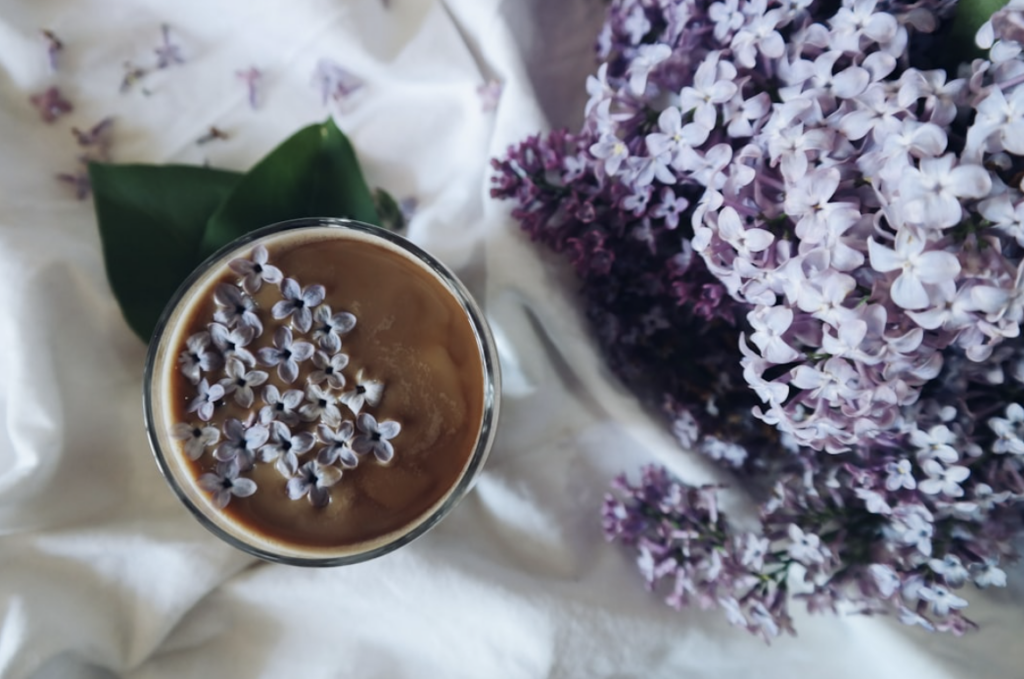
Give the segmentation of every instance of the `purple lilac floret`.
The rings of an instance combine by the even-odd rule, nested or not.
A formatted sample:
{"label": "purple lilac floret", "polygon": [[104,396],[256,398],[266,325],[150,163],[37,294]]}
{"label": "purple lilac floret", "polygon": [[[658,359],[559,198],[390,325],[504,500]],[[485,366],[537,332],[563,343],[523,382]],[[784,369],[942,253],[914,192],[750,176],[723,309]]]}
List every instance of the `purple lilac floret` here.
{"label": "purple lilac floret", "polygon": [[355,430],[353,423],[345,420],[335,430],[323,424],[318,426],[317,431],[319,441],[326,445],[318,451],[317,460],[324,465],[331,465],[339,462],[344,468],[355,468],[358,464],[358,458],[352,448],[352,441]]}
{"label": "purple lilac floret", "polygon": [[[718,605],[732,623],[768,639],[791,628],[788,605],[802,599],[811,611],[834,610],[844,600],[865,614],[890,613],[905,623],[958,634],[972,627],[957,588],[1006,584],[1000,562],[1016,558],[1014,539],[1021,529],[1024,357],[1019,325],[1024,321],[1024,192],[1024,135],[1024,2],[1014,0],[978,33],[990,56],[962,66],[959,79],[936,67],[953,3],[850,0],[833,5],[732,0],[722,2],[613,0],[597,47],[602,66],[590,80],[583,129],[527,139],[495,163],[494,197],[515,199],[513,214],[531,236],[569,257],[581,279],[584,305],[611,366],[644,400],[661,407],[680,443],[736,469],[762,505],[758,533],[735,533],[718,511],[713,489],[690,487],[650,468],[636,486],[620,479],[605,508],[605,533],[637,549],[642,574],[673,605]],[[801,579],[800,596],[788,593],[792,577]]]}
{"label": "purple lilac floret", "polygon": [[316,351],[311,359],[316,370],[310,372],[308,379],[310,384],[320,385],[326,382],[328,388],[340,390],[346,386],[346,380],[342,371],[349,364],[349,355],[341,353],[337,353],[331,356],[322,351]]}
{"label": "purple lilac floret", "polygon": [[170,31],[170,26],[166,24],[161,24],[161,44],[154,51],[157,57],[157,69],[164,69],[173,65],[186,63],[180,47],[171,40]]}
{"label": "purple lilac floret", "polygon": [[363,81],[335,61],[323,57],[317,62],[313,76],[313,82],[320,92],[323,104],[326,106],[329,100],[342,101],[363,87]]}
{"label": "purple lilac floret", "polygon": [[215,427],[196,424],[178,423],[173,426],[170,433],[172,439],[184,442],[184,448],[189,459],[194,461],[200,458],[207,448],[218,443],[220,439],[220,431]]}
{"label": "purple lilac floret", "polygon": [[242,277],[241,284],[243,289],[250,295],[257,293],[261,288],[263,283],[280,284],[284,278],[280,269],[268,263],[269,255],[266,246],[258,245],[253,249],[251,258],[237,258],[230,261],[229,266],[233,272]]}
{"label": "purple lilac floret", "polygon": [[261,385],[266,382],[269,376],[265,371],[251,370],[240,360],[233,358],[228,360],[225,369],[226,377],[220,380],[219,384],[223,387],[225,396],[233,394],[235,403],[243,408],[249,408],[253,405],[255,398],[253,388]]}
{"label": "purple lilac floret", "polygon": [[215,346],[225,360],[235,358],[250,366],[254,366],[256,362],[255,356],[246,348],[257,335],[256,329],[250,325],[236,327],[230,330],[224,324],[213,322],[208,327],[210,336]]}
{"label": "purple lilac floret", "polygon": [[197,393],[189,403],[187,413],[196,413],[199,418],[204,421],[208,421],[211,419],[216,403],[224,397],[224,387],[218,383],[211,386],[206,378],[202,378],[197,386]]}
{"label": "purple lilac floret", "polygon": [[101,160],[105,161],[110,159],[111,131],[114,122],[114,118],[107,116],[87,130],[81,130],[75,126],[71,130],[78,146],[85,149],[85,156],[90,160]]}
{"label": "purple lilac floret", "polygon": [[298,409],[305,397],[304,393],[298,389],[287,390],[283,393],[274,385],[268,385],[263,391],[263,399],[266,405],[261,408],[259,414],[260,423],[268,424],[276,420],[291,426],[296,425],[299,421]]}
{"label": "purple lilac floret", "polygon": [[30,96],[30,102],[36,109],[43,121],[47,123],[52,123],[73,110],[73,105],[64,97],[59,89],[54,86],[47,89],[41,93]]}
{"label": "purple lilac floret", "polygon": [[222,509],[228,505],[232,497],[249,497],[257,491],[257,484],[251,479],[239,476],[240,470],[236,465],[228,463],[222,463],[217,465],[215,472],[202,474],[197,481],[200,488],[211,494],[212,501],[217,508]]}
{"label": "purple lilac floret", "polygon": [[378,406],[383,396],[384,386],[382,382],[366,378],[361,369],[355,377],[352,388],[339,395],[338,399],[349,408],[353,414],[359,415],[364,406],[368,405],[374,407]]}
{"label": "purple lilac floret", "polygon": [[306,403],[300,407],[299,411],[303,420],[307,422],[321,421],[328,426],[337,428],[342,420],[340,411],[337,405],[338,399],[335,395],[315,384],[309,384],[306,388]]}
{"label": "purple lilac floret", "polygon": [[342,344],[340,336],[349,333],[356,325],[356,317],[351,313],[342,311],[333,314],[329,305],[321,304],[313,314],[313,339],[318,342],[321,348],[329,354],[336,354],[341,348]]}
{"label": "purple lilac floret", "polygon": [[259,461],[266,463],[273,463],[278,472],[286,478],[290,478],[298,472],[299,464],[299,456],[311,450],[316,440],[311,432],[301,432],[293,434],[288,426],[282,422],[276,421],[270,424],[269,429],[270,434],[268,443],[259,450]]}
{"label": "purple lilac floret", "polygon": [[55,178],[60,182],[68,186],[73,189],[77,200],[82,201],[88,198],[91,193],[91,181],[86,167],[79,163],[74,172],[68,172],[56,173]]}
{"label": "purple lilac floret", "polygon": [[223,366],[223,358],[215,349],[209,332],[202,331],[189,337],[186,341],[186,350],[179,355],[178,363],[183,374],[194,384],[198,384],[203,372],[210,372],[218,369]]}
{"label": "purple lilac floret", "polygon": [[246,85],[248,101],[251,109],[256,110],[260,105],[262,98],[264,73],[256,67],[249,67],[251,68],[236,72],[236,77]]}
{"label": "purple lilac floret", "polygon": [[280,287],[284,300],[275,303],[272,309],[272,315],[275,320],[282,320],[290,316],[297,330],[304,333],[309,331],[312,325],[312,310],[324,300],[325,294],[325,288],[321,285],[311,285],[301,288],[295,280],[290,278],[285,278]]}
{"label": "purple lilac floret", "polygon": [[57,37],[55,33],[47,29],[42,29],[40,32],[46,42],[47,50],[47,60],[51,71],[56,71],[58,67],[58,57],[64,48],[63,42]]}
{"label": "purple lilac floret", "polygon": [[252,328],[254,340],[263,333],[263,325],[258,315],[256,302],[247,294],[234,285],[222,283],[216,286],[214,293],[214,299],[218,307],[214,314],[215,321],[229,328]]}
{"label": "purple lilac floret", "polygon": [[302,465],[295,477],[289,479],[286,486],[289,499],[297,500],[307,496],[314,507],[324,507],[332,500],[328,489],[340,481],[343,471],[335,466],[323,465],[316,460],[310,460]]}
{"label": "purple lilac floret", "polygon": [[277,366],[277,371],[279,378],[288,383],[294,382],[298,377],[300,364],[313,356],[314,348],[311,343],[302,341],[294,341],[291,329],[286,326],[279,326],[275,332],[274,339],[274,346],[262,348],[257,352],[260,362],[267,366]]}
{"label": "purple lilac floret", "polygon": [[400,434],[401,427],[398,422],[390,420],[379,422],[369,413],[361,413],[357,418],[357,427],[361,433],[354,436],[351,445],[355,452],[362,455],[372,452],[378,461],[382,463],[389,463],[394,458],[394,448],[390,441]]}
{"label": "purple lilac floret", "polygon": [[235,462],[241,470],[249,470],[253,465],[258,451],[268,440],[270,433],[269,428],[263,424],[243,422],[235,418],[226,418],[223,425],[224,440],[214,449],[213,457],[220,462]]}

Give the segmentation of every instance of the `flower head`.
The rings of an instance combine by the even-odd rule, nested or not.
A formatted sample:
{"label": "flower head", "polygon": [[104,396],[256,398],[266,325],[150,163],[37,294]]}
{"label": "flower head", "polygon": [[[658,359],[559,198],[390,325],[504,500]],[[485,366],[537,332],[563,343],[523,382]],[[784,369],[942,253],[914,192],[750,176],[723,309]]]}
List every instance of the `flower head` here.
{"label": "flower head", "polygon": [[389,440],[397,436],[402,429],[398,422],[389,420],[378,423],[374,417],[367,413],[362,413],[357,418],[357,426],[361,433],[356,435],[352,440],[352,448],[356,453],[363,454],[373,452],[378,461],[382,463],[390,462],[394,455],[394,449]]}
{"label": "flower head", "polygon": [[197,460],[207,448],[217,443],[220,439],[220,432],[216,427],[179,423],[173,426],[170,433],[172,439],[184,442],[184,446],[187,456],[192,460]]}
{"label": "flower head", "polygon": [[277,371],[279,378],[288,383],[294,382],[298,378],[299,370],[299,364],[313,356],[314,348],[311,343],[300,341],[294,341],[291,329],[286,326],[279,326],[275,332],[274,339],[274,346],[262,348],[257,352],[260,362],[267,366],[277,366]]}
{"label": "flower head", "polygon": [[234,393],[234,400],[240,407],[247,408],[251,407],[254,401],[253,387],[259,386],[266,382],[269,376],[266,372],[255,370],[249,370],[246,365],[237,359],[233,358],[227,361],[225,369],[226,377],[220,380],[219,384],[223,387],[225,395]]}
{"label": "flower head", "polygon": [[285,278],[281,284],[281,292],[285,299],[276,303],[272,309],[272,316],[279,321],[291,315],[296,328],[302,332],[308,332],[312,324],[312,310],[323,301],[325,294],[325,288],[320,285],[310,285],[304,288],[300,288],[297,282],[290,278]]}
{"label": "flower head", "polygon": [[252,66],[247,69],[236,72],[236,77],[246,85],[247,95],[248,101],[251,109],[256,110],[259,106],[262,94],[262,87],[264,75],[262,71],[254,66]]}
{"label": "flower head", "polygon": [[340,336],[348,333],[355,327],[357,320],[353,314],[346,312],[338,312],[333,314],[329,305],[321,304],[313,314],[313,339],[319,342],[321,348],[330,354],[338,353],[342,345]]}
{"label": "flower head", "polygon": [[242,277],[241,285],[247,293],[254,294],[261,289],[263,282],[278,284],[282,282],[283,275],[280,269],[268,263],[269,255],[266,247],[258,244],[253,250],[250,258],[237,258],[230,261],[229,266],[233,272]]}
{"label": "flower head", "polygon": [[337,483],[342,478],[342,470],[336,467],[322,464],[315,460],[310,460],[301,466],[296,475],[288,480],[286,487],[289,498],[296,501],[307,495],[313,506],[319,508],[325,507],[330,501],[330,493],[328,489]]}
{"label": "flower head", "polygon": [[344,468],[353,468],[358,465],[358,459],[352,448],[352,441],[355,429],[352,422],[345,420],[335,430],[323,424],[318,426],[317,431],[319,440],[326,445],[318,451],[317,459],[321,464],[330,465],[339,461]]}
{"label": "flower head", "polygon": [[353,414],[358,415],[366,403],[375,408],[381,402],[384,386],[382,382],[377,381],[366,378],[361,369],[357,374],[353,382],[352,388],[344,392],[339,396],[339,400],[347,406]]}
{"label": "flower head", "polygon": [[263,393],[263,399],[266,405],[261,408],[259,414],[259,421],[263,424],[269,425],[272,421],[279,421],[293,427],[299,420],[299,415],[297,411],[304,398],[303,392],[296,389],[288,390],[282,393],[272,384],[265,387]]}
{"label": "flower head", "polygon": [[154,50],[157,56],[157,69],[164,69],[176,64],[181,64],[185,63],[180,47],[172,42],[170,36],[170,26],[162,23],[161,28],[162,43]]}
{"label": "flower head", "polygon": [[306,403],[300,407],[300,413],[304,421],[311,422],[319,420],[331,427],[339,427],[341,422],[341,414],[337,404],[337,397],[315,384],[308,384],[306,390]]}
{"label": "flower head", "polygon": [[346,381],[342,371],[350,363],[348,354],[337,353],[331,356],[322,351],[316,351],[311,359],[316,369],[310,372],[308,380],[311,384],[319,385],[326,382],[330,389],[344,389]]}
{"label": "flower head", "polygon": [[267,426],[260,424],[250,424],[244,423],[236,418],[227,418],[223,425],[224,440],[214,451],[213,457],[221,462],[235,462],[242,471],[251,468],[254,462],[258,451],[268,440],[270,432]]}
{"label": "flower head", "polygon": [[227,506],[232,497],[249,497],[257,491],[257,485],[251,479],[239,476],[240,470],[235,464],[218,464],[215,472],[202,474],[196,481],[200,488],[211,494],[212,502],[219,510]]}
{"label": "flower head", "polygon": [[344,100],[363,87],[363,81],[333,60],[323,58],[318,61],[316,65],[313,78],[314,84],[321,92],[323,104],[327,106],[328,100],[340,101]]}
{"label": "flower head", "polygon": [[250,366],[255,366],[256,360],[252,353],[246,348],[256,336],[256,329],[250,325],[242,325],[230,330],[223,324],[214,322],[209,325],[209,334],[215,346],[219,350],[225,361],[234,358]]}
{"label": "flower head", "polygon": [[269,438],[267,444],[259,449],[259,460],[265,463],[273,463],[280,474],[290,479],[297,473],[299,465],[298,456],[308,452],[315,443],[315,437],[309,432],[300,432],[293,434],[288,426],[280,421],[274,421],[269,426]]}
{"label": "flower head", "polygon": [[60,91],[57,87],[51,87],[41,93],[30,96],[30,103],[35,107],[43,121],[48,123],[52,123],[73,110],[73,106],[69,101],[65,99]]}
{"label": "flower head", "polygon": [[233,285],[221,283],[217,285],[214,292],[214,299],[218,307],[214,314],[215,321],[229,328],[236,327],[253,329],[253,337],[259,337],[263,331],[263,325],[258,316],[256,304],[254,300]]}
{"label": "flower head", "polygon": [[178,363],[183,374],[194,384],[198,384],[203,372],[209,372],[219,369],[223,364],[223,359],[220,354],[215,351],[212,345],[212,340],[209,332],[203,331],[190,336],[186,341],[186,350],[179,355]]}
{"label": "flower head", "polygon": [[197,387],[197,394],[189,403],[187,412],[191,413],[195,412],[200,419],[207,422],[211,419],[216,402],[220,401],[224,396],[224,390],[223,386],[219,384],[209,385],[207,378],[202,378]]}

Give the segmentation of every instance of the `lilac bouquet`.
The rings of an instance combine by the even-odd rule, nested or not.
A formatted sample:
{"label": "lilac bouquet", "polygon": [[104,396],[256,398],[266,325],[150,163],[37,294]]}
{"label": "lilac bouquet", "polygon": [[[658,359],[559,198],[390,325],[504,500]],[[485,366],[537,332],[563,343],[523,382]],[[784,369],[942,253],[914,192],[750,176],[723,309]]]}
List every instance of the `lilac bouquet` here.
{"label": "lilac bouquet", "polygon": [[721,0],[613,0],[597,47],[601,66],[589,82],[583,129],[527,139],[495,163],[493,196],[516,200],[514,215],[532,237],[569,256],[581,278],[587,314],[614,370],[640,397],[661,408],[683,447],[701,451],[735,471],[737,482],[760,499],[760,525],[738,527],[719,512],[715,488],[690,486],[657,468],[646,468],[637,484],[620,477],[604,507],[605,534],[635,549],[642,577],[673,606],[721,607],[730,622],[768,639],[793,629],[787,607],[802,598],[809,609],[897,615],[903,623],[959,634],[971,628],[961,587],[1005,586],[1003,562],[1017,557],[1013,544],[1021,532],[1024,489],[1024,348],[1019,338],[1024,309],[1024,2],[1014,0],[982,26],[976,40],[987,56],[949,67],[947,58],[956,2],[948,0]]}

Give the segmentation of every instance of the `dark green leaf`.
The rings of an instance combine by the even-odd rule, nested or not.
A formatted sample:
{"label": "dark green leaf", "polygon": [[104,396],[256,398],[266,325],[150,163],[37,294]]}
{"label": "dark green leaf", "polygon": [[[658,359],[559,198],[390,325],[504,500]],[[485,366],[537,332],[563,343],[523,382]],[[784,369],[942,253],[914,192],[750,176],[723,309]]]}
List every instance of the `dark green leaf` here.
{"label": "dark green leaf", "polygon": [[232,240],[255,229],[275,222],[302,217],[347,217],[375,224],[379,221],[372,197],[363,176],[351,145],[346,137],[332,121],[303,128],[279,146],[248,172],[224,203],[210,219],[202,244],[202,254],[209,255]]}
{"label": "dark green leaf", "polygon": [[948,54],[953,55],[954,63],[968,62],[973,58],[985,56],[985,52],[977,47],[975,40],[976,33],[983,23],[1006,4],[1006,0],[961,0],[957,3],[955,16],[951,21],[952,27]]}
{"label": "dark green leaf", "polygon": [[379,217],[378,225],[395,232],[400,232],[406,227],[406,220],[399,205],[390,194],[380,187],[373,190],[373,198],[376,210]]}
{"label": "dark green leaf", "polygon": [[127,322],[138,336],[148,343],[157,320],[173,293],[202,260],[200,248],[208,220],[243,176],[239,173],[189,166],[114,165],[91,163],[89,169],[108,278]]}

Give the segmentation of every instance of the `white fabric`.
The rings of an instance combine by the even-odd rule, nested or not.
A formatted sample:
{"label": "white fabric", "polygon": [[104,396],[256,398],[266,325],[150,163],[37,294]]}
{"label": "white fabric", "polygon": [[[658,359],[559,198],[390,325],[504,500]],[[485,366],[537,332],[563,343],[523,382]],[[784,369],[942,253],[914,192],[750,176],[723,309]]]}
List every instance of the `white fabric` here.
{"label": "white fabric", "polygon": [[[937,678],[1022,677],[1020,574],[1014,572],[1009,590],[974,598],[973,615],[985,631],[964,639],[927,636],[882,619],[796,616],[800,637],[767,646],[726,624],[720,612],[672,611],[644,589],[627,552],[601,538],[599,507],[613,474],[657,459],[692,481],[724,479],[695,455],[682,452],[608,375],[573,302],[575,283],[563,262],[527,242],[508,215],[510,206],[488,200],[488,159],[528,133],[578,119],[593,41],[605,4],[599,0],[393,0],[312,1],[61,0],[45,3],[1,0],[0,19],[0,417],[0,677],[103,677],[444,677]],[[410,236],[456,269],[484,304],[499,341],[505,373],[504,416],[496,449],[477,488],[443,524],[409,547],[371,563],[339,569],[308,570],[258,563],[212,538],[173,497],[150,459],[141,419],[142,344],[128,331],[109,292],[91,205],[78,202],[50,176],[73,167],[76,150],[68,130],[116,115],[115,154],[118,161],[203,163],[243,170],[299,126],[326,116],[310,76],[319,57],[333,57],[366,80],[368,86],[333,114],[354,141],[371,184],[420,200]],[[151,61],[161,21],[171,24],[189,62],[147,78],[149,93],[118,94],[124,60]],[[50,84],[60,84],[77,108],[53,126],[43,124],[26,100]],[[254,64],[268,73],[263,105],[253,112],[235,72]],[[58,73],[49,73],[38,30],[51,27],[67,44]],[[491,77],[506,83],[498,111],[483,112],[475,89]],[[211,124],[232,133],[229,141],[195,145]],[[736,497],[730,507],[741,514],[751,507]]]}

